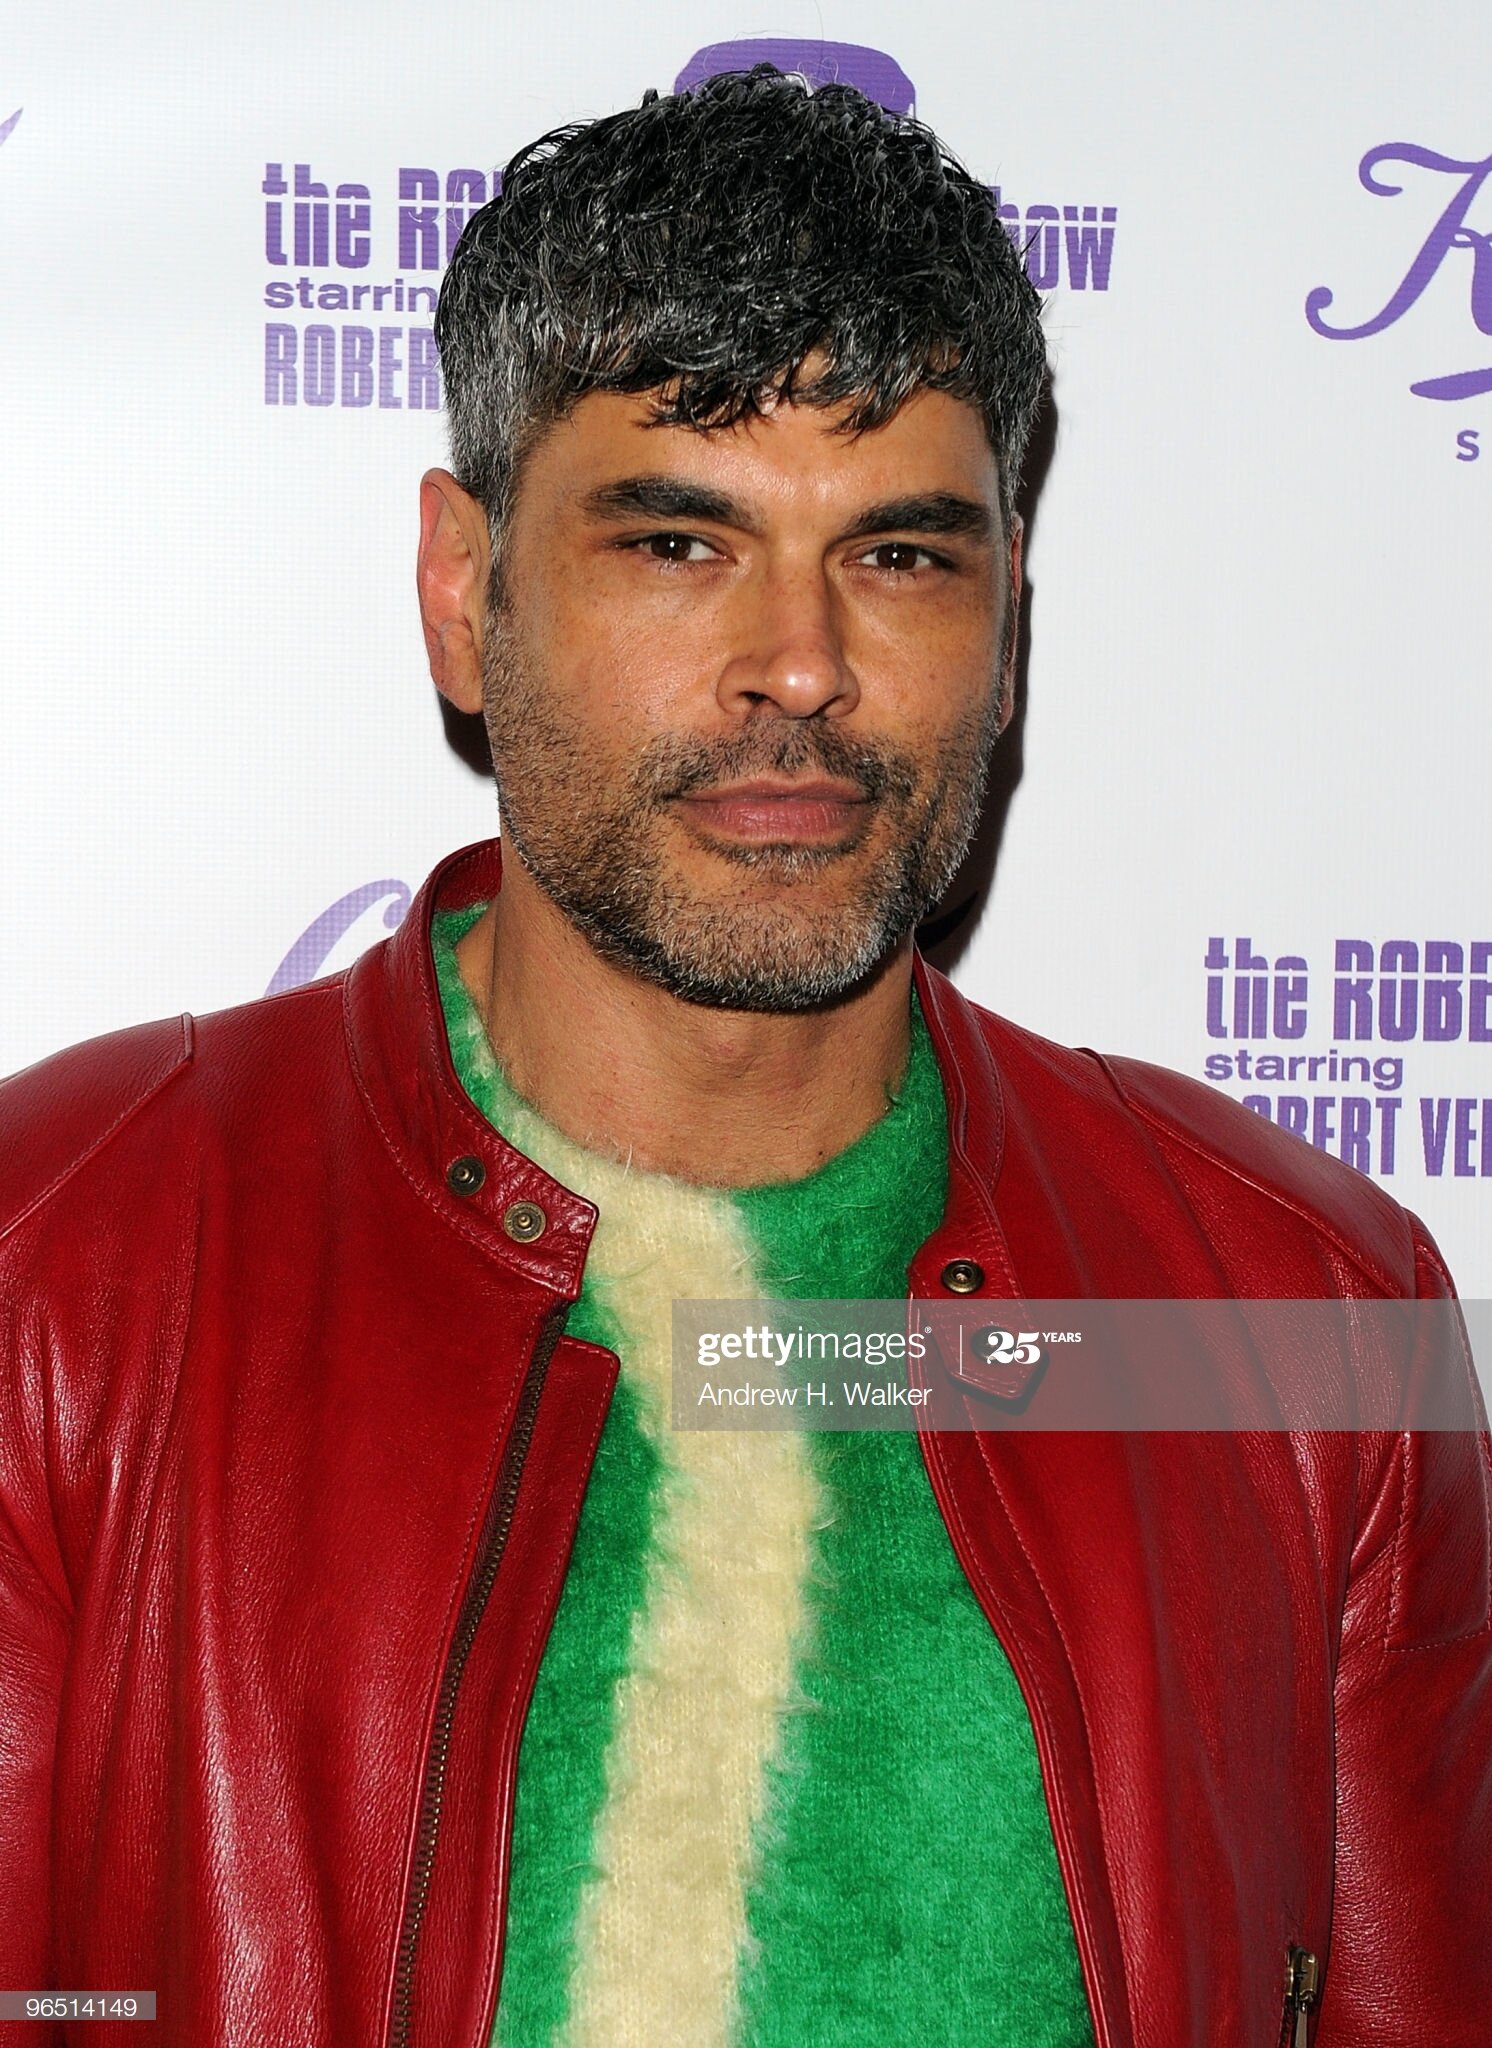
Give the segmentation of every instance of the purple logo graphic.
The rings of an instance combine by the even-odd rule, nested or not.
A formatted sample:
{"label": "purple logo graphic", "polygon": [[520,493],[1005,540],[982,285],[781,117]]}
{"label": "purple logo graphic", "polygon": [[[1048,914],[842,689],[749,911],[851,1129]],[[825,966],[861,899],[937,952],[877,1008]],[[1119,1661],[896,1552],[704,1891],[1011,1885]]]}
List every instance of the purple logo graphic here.
{"label": "purple logo graphic", "polygon": [[18,108],[12,115],[0,123],[0,145],[6,140],[14,129],[20,118],[24,109]]}
{"label": "purple logo graphic", "polygon": [[853,86],[893,115],[911,115],[915,104],[914,86],[898,64],[888,54],[866,46],[845,43],[768,37],[729,41],[707,46],[693,55],[675,80],[675,91],[683,92],[722,72],[748,69],[765,61],[783,72],[801,75],[814,88],[837,81]]}
{"label": "purple logo graphic", "polygon": [[[440,277],[471,214],[501,191],[501,171],[471,166],[402,165],[381,193],[366,178],[337,179],[328,164],[266,160],[260,189],[263,205],[263,304],[272,314],[263,327],[263,389],[266,406],[436,412],[444,403],[433,328]],[[688,90],[719,73],[765,62],[806,78],[814,88],[837,81],[853,85],[895,116],[912,114],[916,88],[898,63],[884,51],[851,43],[767,37],[720,42],[697,51],[678,74],[675,90]],[[1091,203],[1014,203],[996,186],[998,213],[1037,289],[1109,290],[1118,207]]]}
{"label": "purple logo graphic", "polygon": [[[836,42],[765,37],[722,42],[698,50],[678,75],[674,90],[684,91],[723,71],[748,70],[762,61],[806,79],[813,88],[837,82],[854,86],[893,115],[908,116],[915,110],[915,87],[892,57],[872,47]],[[1117,206],[1032,203],[1022,211],[994,187],[999,214],[1012,241],[1022,251],[1027,271],[1038,290],[1050,290],[1065,281],[1072,290],[1108,290]]]}
{"label": "purple logo graphic", "polygon": [[381,922],[390,933],[401,924],[412,899],[412,891],[403,881],[383,878],[350,891],[321,913],[294,943],[272,976],[265,995],[273,995],[297,988],[316,978],[335,946],[369,909],[388,898]]}
{"label": "purple logo graphic", "polygon": [[[1358,178],[1365,189],[1378,196],[1399,197],[1404,186],[1376,176],[1380,163],[1402,164],[1460,180],[1399,284],[1376,315],[1356,325],[1333,326],[1323,318],[1335,295],[1324,285],[1311,291],[1305,302],[1306,318],[1315,332],[1327,339],[1355,340],[1377,335],[1393,325],[1413,307],[1454,249],[1471,253],[1470,312],[1478,332],[1492,337],[1492,234],[1468,227],[1466,217],[1492,170],[1492,156],[1476,161],[1453,158],[1412,143],[1379,144],[1362,158]],[[1492,365],[1433,377],[1411,384],[1414,395],[1440,400],[1459,400],[1492,392]]]}

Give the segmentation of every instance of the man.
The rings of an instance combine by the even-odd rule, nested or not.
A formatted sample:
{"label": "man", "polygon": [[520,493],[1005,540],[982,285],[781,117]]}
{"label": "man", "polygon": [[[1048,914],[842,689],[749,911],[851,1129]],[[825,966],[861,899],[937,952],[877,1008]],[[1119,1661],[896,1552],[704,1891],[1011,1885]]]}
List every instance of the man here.
{"label": "man", "polygon": [[1022,551],[1014,491],[1045,362],[1035,299],[986,194],[916,126],[763,70],[544,139],[464,236],[440,306],[455,468],[424,480],[419,593],[436,684],[488,722],[505,836],[439,868],[396,937],[345,974],[241,1010],[118,1033],[16,1076],[1,1093],[0,1830],[3,1985],[154,1989],[158,2039],[183,2044],[755,2043],[1468,2044],[1492,2024],[1486,1894],[1492,1670],[1485,1435],[681,1432],[667,1425],[669,1309],[676,1296],[1445,1298],[1450,1285],[1424,1229],[1362,1179],[1176,1076],[1054,1047],[973,1007],[915,956],[911,934],[964,853],[1010,701]]}

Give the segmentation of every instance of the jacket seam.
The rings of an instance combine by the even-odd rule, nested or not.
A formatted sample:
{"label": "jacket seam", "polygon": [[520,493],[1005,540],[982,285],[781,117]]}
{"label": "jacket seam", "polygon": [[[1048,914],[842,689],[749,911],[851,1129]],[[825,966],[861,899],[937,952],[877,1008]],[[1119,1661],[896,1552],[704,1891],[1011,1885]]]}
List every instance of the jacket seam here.
{"label": "jacket seam", "polygon": [[300,999],[324,1000],[337,996],[350,970],[343,968],[294,987],[268,992],[255,1000],[255,1004],[278,1004]]}
{"label": "jacket seam", "polygon": [[[1015,1520],[1006,1509],[988,1454],[983,1432],[976,1432],[980,1455],[1005,1524],[1009,1528],[1039,1590],[1073,1676],[1073,1690],[1082,1729],[1088,1770],[1093,1782],[1097,1806],[1097,1781],[1092,1734],[1084,1700],[1075,1679],[1077,1667],[1069,1638],[1043,1578]],[[1118,1891],[1100,1813],[1094,1832],[1110,1898],[1117,1898]],[[950,1489],[950,1502],[970,1555],[977,1554],[969,1543],[969,1524],[961,1506]],[[1118,1945],[1127,2007],[1133,2012],[1132,1988],[1129,1981],[1128,1962],[1122,1944]],[[1074,1880],[1084,1902],[1092,1930],[1092,1902],[1081,1880],[1079,1862],[1073,1861]],[[1104,2034],[1112,2040],[1106,2014],[1101,2014]]]}
{"label": "jacket seam", "polygon": [[[1388,1611],[1384,1619],[1381,1648],[1382,1657],[1437,1650],[1476,1640],[1492,1629],[1492,1597],[1482,1621],[1452,1635],[1435,1635],[1424,1641],[1395,1642],[1392,1635],[1401,1614],[1401,1590],[1405,1571],[1410,1503],[1410,1492],[1406,1456],[1410,1443],[1409,1433],[1398,1433],[1394,1454],[1399,1476],[1399,1505],[1395,1531]],[[1445,1288],[1445,1299],[1455,1300],[1454,1284],[1444,1260],[1417,1218],[1410,1218],[1410,1235],[1418,1272],[1421,1259],[1434,1271]],[[1478,1431],[1476,1468],[1483,1528],[1487,1527],[1489,1516],[1488,1468],[1492,1461],[1492,1443],[1484,1431]],[[1423,1301],[1427,1298],[1417,1281],[1414,1299]],[[1475,1367],[1468,1358],[1468,1368],[1474,1376]]]}
{"label": "jacket seam", "polygon": [[[350,970],[343,968],[306,983],[264,994],[236,1007],[239,1012],[245,1009],[257,1010],[267,1005],[278,1005],[304,999],[325,1000],[336,997]],[[233,1009],[226,1011],[201,1013],[208,1021],[215,1015],[234,1014]]]}
{"label": "jacket seam", "polygon": [[1407,1539],[1409,1500],[1409,1488],[1406,1461],[1407,1437],[1401,1432],[1396,1441],[1394,1459],[1398,1472],[1398,1511],[1395,1524],[1393,1562],[1389,1580],[1389,1603],[1383,1622],[1381,1651],[1385,1656],[1393,1647],[1392,1639],[1396,1617],[1401,1613],[1401,1588],[1404,1570],[1404,1555]]}
{"label": "jacket seam", "polygon": [[[1224,1154],[1200,1142],[1169,1117],[1132,1097],[1124,1088],[1105,1055],[1084,1049],[1104,1072],[1119,1099],[1130,1114],[1192,1153],[1297,1217],[1329,1241],[1354,1270],[1384,1294],[1397,1299],[1408,1298],[1391,1273],[1365,1261],[1361,1252],[1353,1247],[1330,1220],[1242,1166]],[[1404,1213],[1398,1204],[1391,1204],[1403,1219]]]}
{"label": "jacket seam", "polygon": [[1470,1630],[1463,1631],[1453,1636],[1438,1637],[1431,1641],[1406,1644],[1386,1642],[1384,1646],[1385,1655],[1405,1656],[1428,1651],[1437,1651],[1473,1641],[1488,1634],[1492,1626],[1492,1618]]}
{"label": "jacket seam", "polygon": [[192,1013],[181,1013],[177,1021],[181,1032],[181,1050],[167,1069],[152,1080],[117,1113],[113,1120],[56,1173],[51,1181],[22,1208],[0,1226],[0,1240],[9,1235],[47,1205],[58,1192],[85,1166],[89,1163],[132,1118],[168,1086],[193,1059]]}
{"label": "jacket seam", "polygon": [[[1408,1433],[1400,1433],[1395,1454],[1399,1469],[1399,1512],[1395,1530],[1393,1568],[1391,1573],[1389,1610],[1383,1625],[1382,1649],[1385,1654],[1407,1655],[1422,1651],[1432,1651],[1475,1640],[1492,1630],[1492,1602],[1482,1621],[1452,1635],[1436,1635],[1425,1641],[1396,1642],[1392,1639],[1395,1622],[1400,1613],[1400,1593],[1408,1544],[1409,1486],[1403,1456],[1409,1441]],[[1488,1451],[1487,1439],[1478,1432],[1478,1472],[1484,1523],[1486,1518],[1487,1498],[1486,1471]]]}

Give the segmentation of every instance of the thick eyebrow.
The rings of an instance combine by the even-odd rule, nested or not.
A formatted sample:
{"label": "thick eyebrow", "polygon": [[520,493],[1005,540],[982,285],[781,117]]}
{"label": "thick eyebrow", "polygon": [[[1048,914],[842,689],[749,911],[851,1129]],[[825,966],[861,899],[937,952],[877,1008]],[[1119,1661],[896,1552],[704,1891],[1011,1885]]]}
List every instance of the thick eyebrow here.
{"label": "thick eyebrow", "polygon": [[[763,530],[759,521],[730,496],[685,479],[655,474],[641,474],[602,485],[584,498],[583,509],[592,517],[615,520],[639,517],[717,523],[758,537]],[[873,505],[858,514],[838,538],[846,541],[887,532],[908,532],[939,536],[966,536],[983,541],[992,535],[995,523],[989,507],[978,500],[948,492],[909,495]]]}
{"label": "thick eyebrow", "polygon": [[855,518],[840,538],[848,540],[886,532],[911,532],[939,536],[965,535],[977,539],[988,539],[995,526],[989,507],[977,500],[946,492],[920,495],[912,495],[871,506]]}
{"label": "thick eyebrow", "polygon": [[669,520],[698,520],[724,525],[758,536],[762,529],[741,505],[726,495],[686,480],[655,474],[644,474],[617,480],[596,489],[583,499],[583,509],[591,516],[605,519],[654,518]]}

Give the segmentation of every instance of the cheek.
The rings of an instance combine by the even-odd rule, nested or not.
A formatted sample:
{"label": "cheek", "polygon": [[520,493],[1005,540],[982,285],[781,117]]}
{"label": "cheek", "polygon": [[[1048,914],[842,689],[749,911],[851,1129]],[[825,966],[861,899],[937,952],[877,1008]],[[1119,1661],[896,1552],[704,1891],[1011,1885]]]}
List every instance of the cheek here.
{"label": "cheek", "polygon": [[950,648],[942,664],[931,650],[923,650],[917,665],[882,694],[872,686],[863,690],[862,704],[866,725],[919,765],[923,782],[944,780],[951,763],[963,759],[984,729],[999,700],[998,660],[981,650],[977,658]]}
{"label": "cheek", "polygon": [[556,693],[574,717],[632,747],[652,737],[698,724],[713,695],[708,668],[697,641],[642,627],[630,620],[591,622],[586,631],[570,638],[565,666],[555,677]]}
{"label": "cheek", "polygon": [[997,675],[985,676],[981,688],[942,702],[936,722],[923,726],[907,740],[908,751],[919,761],[923,792],[937,802],[977,780],[1001,729],[1003,702]]}
{"label": "cheek", "polygon": [[634,557],[603,552],[571,561],[563,575],[550,571],[528,600],[527,608],[542,625],[559,688],[584,689],[589,698],[657,727],[708,716],[721,676],[743,644],[749,646],[758,633],[750,594],[724,577],[655,571]]}
{"label": "cheek", "polygon": [[889,704],[905,707],[908,717],[926,716],[934,723],[946,723],[959,706],[981,696],[999,666],[1004,615],[992,592],[971,593],[886,606],[878,616],[863,617],[851,625],[847,649],[864,685],[869,685]]}

